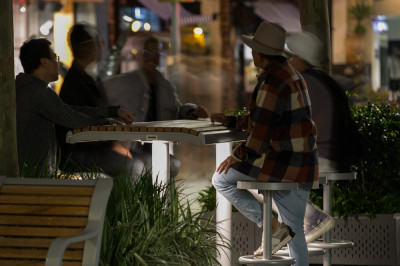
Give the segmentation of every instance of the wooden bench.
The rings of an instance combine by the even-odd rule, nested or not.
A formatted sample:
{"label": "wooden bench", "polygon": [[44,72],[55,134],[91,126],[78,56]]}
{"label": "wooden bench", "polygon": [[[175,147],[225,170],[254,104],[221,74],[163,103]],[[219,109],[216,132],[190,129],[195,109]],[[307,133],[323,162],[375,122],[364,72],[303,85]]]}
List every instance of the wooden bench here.
{"label": "wooden bench", "polygon": [[29,178],[7,178],[0,175],[0,265],[5,266],[31,265],[29,266],[44,265],[48,266],[63,265],[71,266],[80,265],[98,265],[99,261],[104,219],[108,200],[113,184],[112,179],[107,178],[92,180],[72,180]]}

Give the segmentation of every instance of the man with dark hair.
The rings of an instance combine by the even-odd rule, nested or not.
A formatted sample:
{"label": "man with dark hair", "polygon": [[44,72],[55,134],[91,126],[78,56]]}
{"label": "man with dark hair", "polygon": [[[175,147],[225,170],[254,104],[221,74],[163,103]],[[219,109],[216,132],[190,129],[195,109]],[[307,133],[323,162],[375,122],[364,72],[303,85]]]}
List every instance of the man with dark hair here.
{"label": "man with dark hair", "polygon": [[54,125],[56,124],[70,128],[79,128],[91,125],[102,125],[116,122],[106,117],[118,117],[129,123],[133,121],[133,115],[129,112],[118,107],[106,107],[96,108],[72,106],[65,104],[48,84],[58,79],[58,64],[59,58],[54,52],[51,47],[51,42],[45,39],[34,39],[24,42],[20,50],[20,60],[25,72],[19,74],[16,78],[17,131],[18,153],[20,168],[28,167],[32,175],[39,175],[56,170],[56,150],[57,148]]}
{"label": "man with dark hair", "polygon": [[[106,96],[109,104],[118,104],[135,114],[135,121],[139,122],[184,119],[188,119],[207,118],[208,114],[205,108],[191,103],[182,104],[179,99],[172,84],[166,79],[162,75],[157,69],[160,62],[160,58],[159,41],[153,37],[149,37],[144,42],[143,48],[139,56],[140,62],[140,69],[125,73],[109,78],[103,82]],[[132,151],[134,158],[140,158],[145,164],[146,168],[150,170],[152,166],[151,155],[151,144],[146,143],[142,146],[137,142],[124,142],[123,145]],[[175,178],[180,168],[180,160],[171,155],[170,158],[170,176]]]}
{"label": "man with dark hair", "polygon": [[[105,101],[97,82],[97,76],[94,69],[96,65],[101,57],[102,49],[102,42],[97,30],[94,26],[82,23],[77,23],[70,29],[69,34],[68,41],[74,57],[71,68],[68,70],[60,91],[60,98],[65,102],[72,105],[83,106],[100,107],[105,105]],[[116,142],[107,141],[86,143],[70,144],[65,142],[66,132],[70,129],[66,127],[57,127],[57,133],[63,161],[70,160],[83,166],[91,168],[99,168],[107,174],[118,177],[122,174],[126,174],[130,175],[135,179],[143,172],[143,164],[137,160],[133,160],[132,156],[129,151]]]}

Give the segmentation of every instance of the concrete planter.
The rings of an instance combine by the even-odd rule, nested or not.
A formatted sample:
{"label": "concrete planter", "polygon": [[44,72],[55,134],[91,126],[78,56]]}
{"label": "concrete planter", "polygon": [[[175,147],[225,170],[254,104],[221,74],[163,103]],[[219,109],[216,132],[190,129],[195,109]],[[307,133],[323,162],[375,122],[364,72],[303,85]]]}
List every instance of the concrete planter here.
{"label": "concrete planter", "polygon": [[[400,265],[400,214],[380,214],[370,221],[364,215],[357,218],[341,219],[335,218],[336,224],[332,232],[332,239],[352,240],[355,244],[354,248],[332,250],[332,264],[341,265]],[[239,265],[238,258],[243,255],[252,254],[254,250],[258,248],[261,243],[262,230],[239,213],[235,212],[232,215],[232,246],[233,250],[232,257],[232,265]],[[310,257],[310,264],[322,264],[322,256]]]}

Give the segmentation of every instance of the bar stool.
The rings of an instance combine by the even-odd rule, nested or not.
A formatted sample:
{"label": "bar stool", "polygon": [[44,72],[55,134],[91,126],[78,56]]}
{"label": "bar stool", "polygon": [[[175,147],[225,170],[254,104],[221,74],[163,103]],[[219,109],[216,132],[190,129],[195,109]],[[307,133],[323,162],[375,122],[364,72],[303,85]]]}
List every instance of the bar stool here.
{"label": "bar stool", "polygon": [[239,257],[239,263],[246,264],[278,265],[291,265],[295,263],[295,258],[290,257],[271,255],[272,247],[272,215],[271,217],[272,209],[272,195],[273,191],[282,190],[293,190],[298,188],[298,183],[293,182],[287,183],[254,182],[246,181],[238,181],[236,186],[240,189],[257,189],[264,196],[263,201],[263,237],[264,241],[263,252],[263,258],[261,259],[254,257],[254,255],[247,255]]}
{"label": "bar stool", "polygon": [[[356,172],[320,172],[319,175],[319,183],[323,185],[323,209],[327,214],[332,215],[332,186],[335,181],[342,180],[352,180],[356,179]],[[331,239],[331,231],[327,231],[329,232],[324,233],[322,241],[317,241],[308,244],[308,247],[318,248],[322,248],[326,251],[323,257],[323,266],[331,266],[331,249],[350,248],[354,246],[354,244],[352,241],[344,240],[339,240]]]}

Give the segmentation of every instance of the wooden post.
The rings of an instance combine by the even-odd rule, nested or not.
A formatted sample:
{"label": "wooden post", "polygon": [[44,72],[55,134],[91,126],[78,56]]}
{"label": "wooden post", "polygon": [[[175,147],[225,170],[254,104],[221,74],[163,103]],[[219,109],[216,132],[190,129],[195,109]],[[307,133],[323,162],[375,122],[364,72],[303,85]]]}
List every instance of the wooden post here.
{"label": "wooden post", "polygon": [[2,6],[0,9],[0,175],[4,175],[14,177],[19,175],[17,153],[16,124],[16,101],[14,75],[14,58],[13,23],[13,0],[7,0],[2,2]]}

